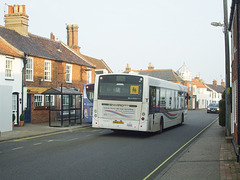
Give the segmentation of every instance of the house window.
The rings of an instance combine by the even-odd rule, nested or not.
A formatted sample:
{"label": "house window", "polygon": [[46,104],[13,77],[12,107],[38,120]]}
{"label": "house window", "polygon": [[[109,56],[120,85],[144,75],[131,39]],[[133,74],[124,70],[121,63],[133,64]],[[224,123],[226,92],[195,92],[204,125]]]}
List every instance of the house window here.
{"label": "house window", "polygon": [[88,72],[87,70],[87,83],[91,83],[91,73],[92,73],[90,69],[89,70]]}
{"label": "house window", "polygon": [[67,64],[66,67],[66,82],[68,83],[72,83],[72,65]]}
{"label": "house window", "polygon": [[34,97],[34,104],[35,108],[37,106],[44,106],[44,96],[40,94],[35,94]]}
{"label": "house window", "polygon": [[213,93],[213,98],[216,98],[216,93]]}
{"label": "house window", "polygon": [[26,66],[26,80],[29,81],[33,81],[33,58],[29,58],[29,56],[26,61],[27,61]]}
{"label": "house window", "polygon": [[[50,95],[51,105],[52,106],[54,106],[54,95]],[[49,106],[49,95],[46,95],[46,106]]]}
{"label": "house window", "polygon": [[45,63],[44,74],[44,80],[47,81],[51,81],[51,61],[47,61],[46,59]]}
{"label": "house window", "polygon": [[12,60],[10,59],[6,59],[5,73],[5,77],[8,78],[13,78],[12,67]]}

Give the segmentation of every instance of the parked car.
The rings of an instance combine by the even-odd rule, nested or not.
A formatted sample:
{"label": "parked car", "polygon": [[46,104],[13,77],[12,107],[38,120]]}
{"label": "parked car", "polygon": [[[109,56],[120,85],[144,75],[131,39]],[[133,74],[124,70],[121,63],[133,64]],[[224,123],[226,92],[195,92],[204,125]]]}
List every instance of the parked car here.
{"label": "parked car", "polygon": [[213,103],[212,103],[208,105],[207,109],[207,113],[218,113],[219,111],[219,104]]}

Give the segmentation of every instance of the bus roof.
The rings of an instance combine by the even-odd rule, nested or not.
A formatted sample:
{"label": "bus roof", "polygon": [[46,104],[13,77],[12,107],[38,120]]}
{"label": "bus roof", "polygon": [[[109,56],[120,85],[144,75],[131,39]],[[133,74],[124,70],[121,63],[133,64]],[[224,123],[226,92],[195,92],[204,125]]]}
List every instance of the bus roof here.
{"label": "bus roof", "polygon": [[102,76],[117,75],[131,76],[135,76],[142,77],[148,81],[149,85],[153,85],[160,82],[161,83],[161,87],[174,89],[185,92],[188,92],[188,87],[180,84],[175,83],[161,79],[145,75],[132,74],[120,73],[113,73],[109,74],[103,74],[97,75],[97,78],[95,79],[98,79],[98,76]]}

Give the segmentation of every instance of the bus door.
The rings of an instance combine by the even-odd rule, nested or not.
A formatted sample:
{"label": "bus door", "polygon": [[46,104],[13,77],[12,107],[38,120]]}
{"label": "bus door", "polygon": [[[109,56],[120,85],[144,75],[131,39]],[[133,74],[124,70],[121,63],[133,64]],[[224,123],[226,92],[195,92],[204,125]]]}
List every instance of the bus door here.
{"label": "bus door", "polygon": [[151,123],[150,121],[151,129],[153,130],[157,128],[159,128],[160,120],[161,119],[160,114],[161,116],[160,111],[160,90],[159,88],[150,86],[149,91],[150,89],[149,96],[150,96],[149,99],[149,109],[150,119]]}

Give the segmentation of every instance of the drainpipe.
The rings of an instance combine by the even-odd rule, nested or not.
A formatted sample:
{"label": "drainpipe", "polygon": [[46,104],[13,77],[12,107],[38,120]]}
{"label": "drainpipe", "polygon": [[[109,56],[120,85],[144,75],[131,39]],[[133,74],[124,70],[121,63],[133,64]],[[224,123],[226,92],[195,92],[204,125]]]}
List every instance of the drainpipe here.
{"label": "drainpipe", "polygon": [[22,100],[21,113],[23,113],[23,107],[24,103],[23,98],[23,92],[24,94],[23,90],[25,85],[26,87],[25,82],[25,69],[27,62],[28,55],[24,53],[23,63],[22,72],[22,91],[21,98]]}
{"label": "drainpipe", "polygon": [[239,157],[240,151],[239,147],[240,143],[240,96],[239,98],[240,94],[240,73],[239,71],[240,65],[239,46],[239,4],[238,0],[235,1],[236,5],[236,28],[237,38],[236,36],[237,40],[237,125],[238,123],[237,132],[238,147],[238,151],[237,160],[239,163]]}

